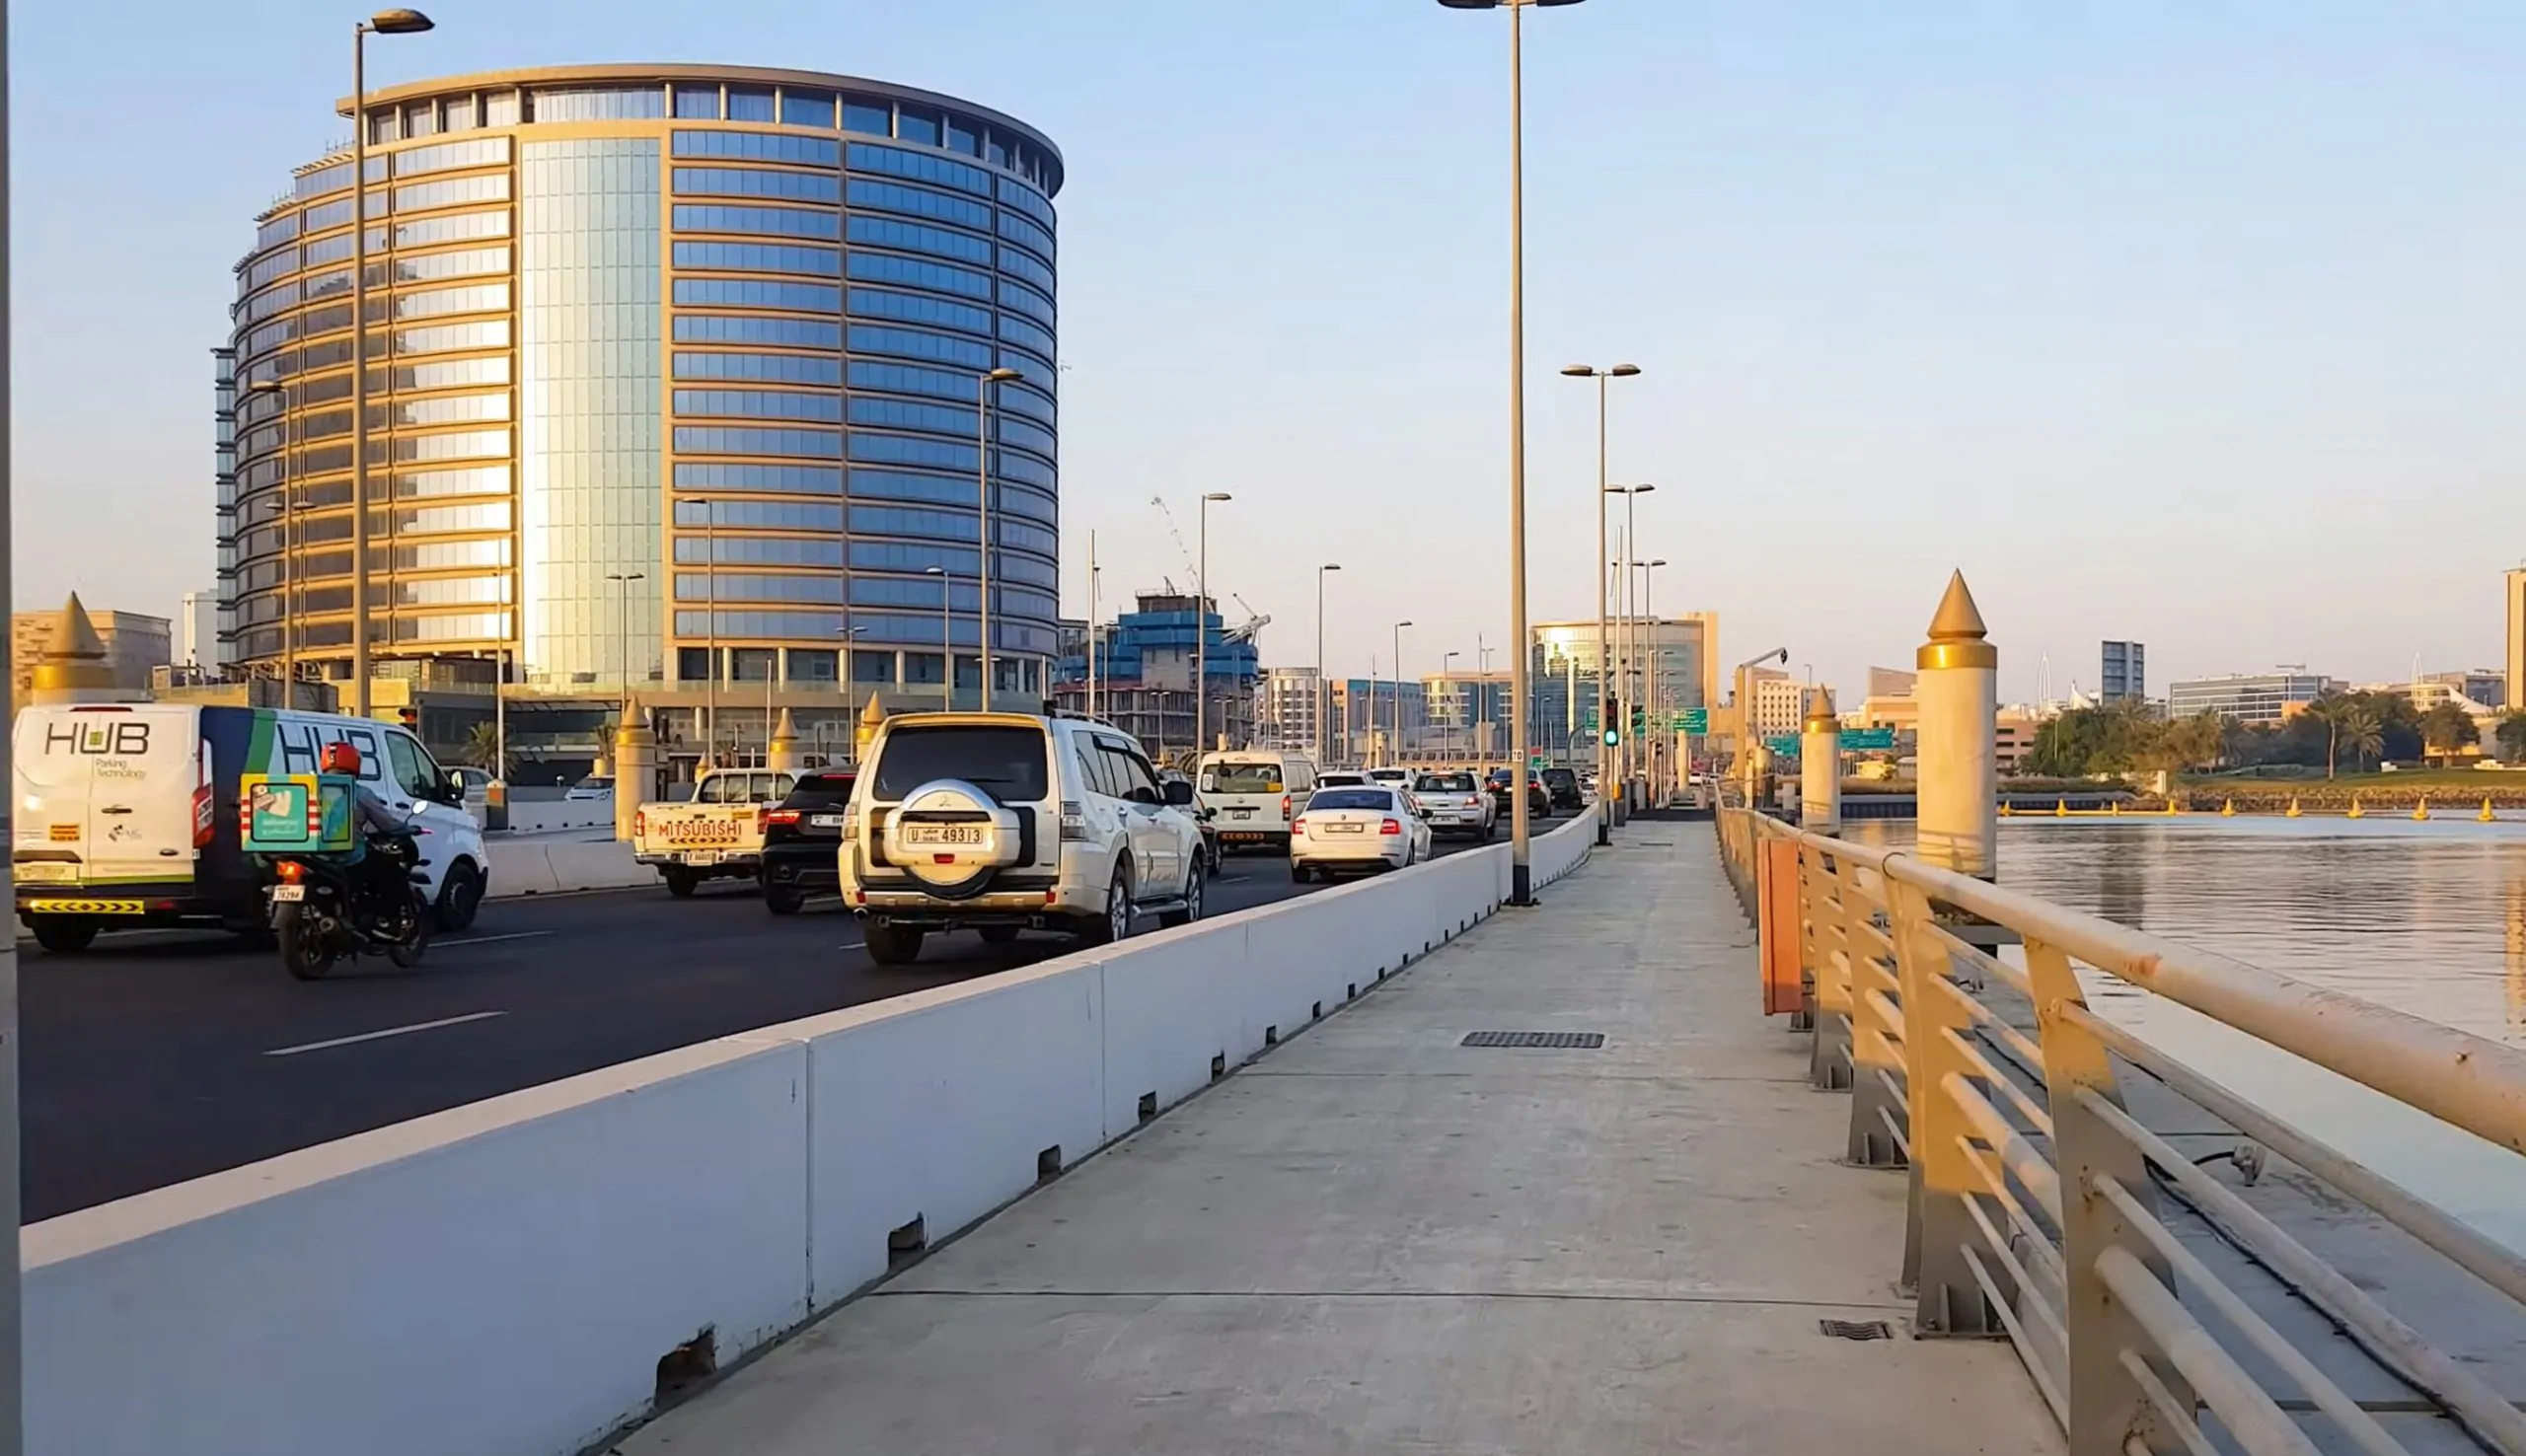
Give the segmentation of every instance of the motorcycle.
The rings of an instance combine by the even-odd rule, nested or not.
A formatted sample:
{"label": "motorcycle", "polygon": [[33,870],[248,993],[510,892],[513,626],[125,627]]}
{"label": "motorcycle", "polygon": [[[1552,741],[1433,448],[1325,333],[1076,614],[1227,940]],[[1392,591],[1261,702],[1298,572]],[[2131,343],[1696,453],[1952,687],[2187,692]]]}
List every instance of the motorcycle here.
{"label": "motorcycle", "polygon": [[[369,835],[364,856],[384,863],[363,863],[360,856],[329,854],[275,854],[266,856],[275,880],[268,888],[270,922],[284,966],[295,979],[310,981],[328,976],[338,961],[382,953],[396,966],[409,969],[419,964],[430,938],[431,919],[414,833]],[[403,896],[391,894],[400,883]]]}

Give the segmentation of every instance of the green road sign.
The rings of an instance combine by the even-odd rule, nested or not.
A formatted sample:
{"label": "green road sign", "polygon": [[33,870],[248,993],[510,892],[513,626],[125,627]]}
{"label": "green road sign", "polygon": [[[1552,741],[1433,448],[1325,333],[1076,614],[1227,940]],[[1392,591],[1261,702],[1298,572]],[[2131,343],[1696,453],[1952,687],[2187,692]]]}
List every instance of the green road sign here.
{"label": "green road sign", "polygon": [[1674,714],[1671,724],[1673,731],[1691,734],[1708,734],[1708,710],[1704,708],[1688,708]]}
{"label": "green road sign", "polygon": [[1779,735],[1768,737],[1764,740],[1765,746],[1773,755],[1783,757],[1795,757],[1800,753],[1801,739],[1796,735]]}
{"label": "green road sign", "polygon": [[1843,730],[1839,736],[1839,747],[1845,751],[1889,751],[1894,747],[1894,729],[1882,727],[1869,729]]}

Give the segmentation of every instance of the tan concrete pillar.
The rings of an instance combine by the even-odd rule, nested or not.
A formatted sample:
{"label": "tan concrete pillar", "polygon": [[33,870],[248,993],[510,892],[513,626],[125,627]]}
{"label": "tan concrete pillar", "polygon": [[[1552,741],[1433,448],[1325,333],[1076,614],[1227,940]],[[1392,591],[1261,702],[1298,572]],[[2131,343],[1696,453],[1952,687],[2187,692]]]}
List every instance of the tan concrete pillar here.
{"label": "tan concrete pillar", "polygon": [[632,837],[632,821],[640,805],[657,797],[658,746],[656,736],[644,713],[619,727],[615,739],[614,761],[616,769],[614,795],[616,835],[619,840],[629,841]]}
{"label": "tan concrete pillar", "polygon": [[1918,792],[1917,852],[1924,861],[1964,874],[1995,879],[1997,823],[1996,692],[1997,652],[1960,570],[1953,577],[1930,624],[1927,642],[1916,651]]}
{"label": "tan concrete pillar", "polygon": [[765,766],[776,771],[795,771],[797,767],[797,733],[790,709],[782,708],[769,738]]}
{"label": "tan concrete pillar", "polygon": [[1804,724],[1801,746],[1801,827],[1820,834],[1837,834],[1840,824],[1839,722],[1831,707],[1829,692],[1819,692]]}

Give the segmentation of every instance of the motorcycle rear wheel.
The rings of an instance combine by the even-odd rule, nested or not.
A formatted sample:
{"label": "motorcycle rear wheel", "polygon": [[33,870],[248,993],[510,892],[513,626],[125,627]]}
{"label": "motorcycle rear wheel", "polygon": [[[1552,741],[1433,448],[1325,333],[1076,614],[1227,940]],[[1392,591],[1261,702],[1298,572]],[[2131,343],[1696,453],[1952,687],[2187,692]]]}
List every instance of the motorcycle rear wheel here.
{"label": "motorcycle rear wheel", "polygon": [[323,980],[334,968],[336,958],[334,948],[320,928],[309,920],[300,905],[284,903],[276,908],[273,929],[282,963],[292,977],[302,981]]}
{"label": "motorcycle rear wheel", "polygon": [[406,935],[388,949],[389,959],[399,968],[411,969],[421,962],[431,937],[432,915],[416,890],[413,894]]}

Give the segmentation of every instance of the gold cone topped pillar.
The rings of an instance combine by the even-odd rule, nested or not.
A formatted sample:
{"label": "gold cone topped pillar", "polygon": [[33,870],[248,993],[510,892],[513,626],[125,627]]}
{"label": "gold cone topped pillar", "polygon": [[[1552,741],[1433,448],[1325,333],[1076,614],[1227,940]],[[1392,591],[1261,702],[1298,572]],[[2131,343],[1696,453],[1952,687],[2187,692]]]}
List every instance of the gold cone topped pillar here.
{"label": "gold cone topped pillar", "polygon": [[31,701],[38,703],[103,702],[124,700],[133,695],[117,688],[104,644],[75,591],[68,599],[33,674]]}
{"label": "gold cone topped pillar", "polygon": [[1993,879],[1996,874],[1998,773],[1996,762],[1997,649],[1986,640],[1987,627],[1960,570],[1953,576],[1929,625],[1928,639],[1916,652],[1918,793],[1917,854],[1925,861],[1959,873]]}

